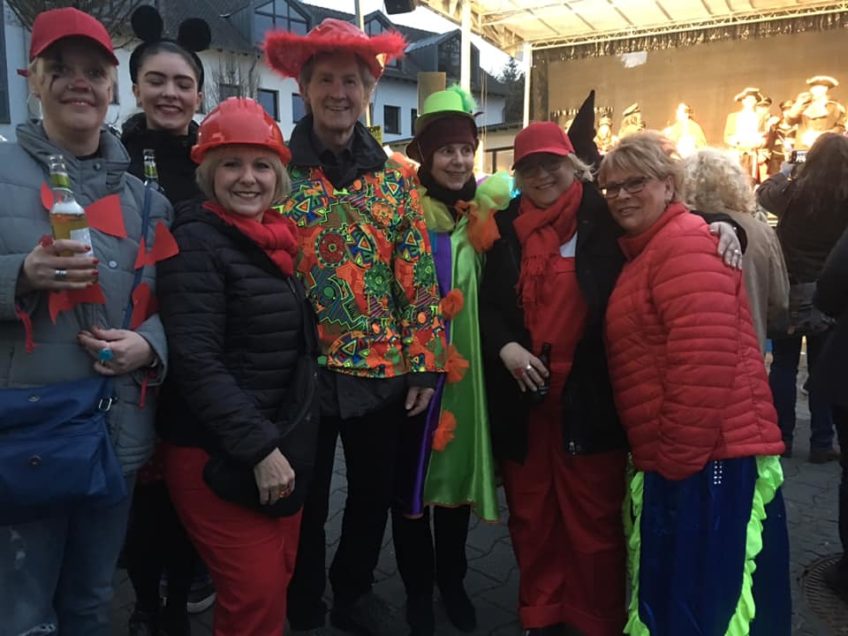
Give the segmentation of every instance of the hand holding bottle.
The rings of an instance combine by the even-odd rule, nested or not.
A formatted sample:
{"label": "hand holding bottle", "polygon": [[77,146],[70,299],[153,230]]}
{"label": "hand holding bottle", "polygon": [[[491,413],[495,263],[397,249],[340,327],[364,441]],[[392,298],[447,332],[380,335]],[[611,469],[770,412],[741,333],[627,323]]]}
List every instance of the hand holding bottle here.
{"label": "hand holding bottle", "polygon": [[535,392],[547,385],[546,379],[550,376],[545,363],[525,348],[516,342],[510,342],[503,346],[499,353],[501,360],[516,380],[522,392],[530,391]]}
{"label": "hand holding bottle", "polygon": [[51,291],[84,289],[98,281],[97,259],[90,255],[91,247],[79,241],[64,239],[53,241],[42,241],[27,255],[19,274],[16,290],[17,295],[37,290],[47,290]]}

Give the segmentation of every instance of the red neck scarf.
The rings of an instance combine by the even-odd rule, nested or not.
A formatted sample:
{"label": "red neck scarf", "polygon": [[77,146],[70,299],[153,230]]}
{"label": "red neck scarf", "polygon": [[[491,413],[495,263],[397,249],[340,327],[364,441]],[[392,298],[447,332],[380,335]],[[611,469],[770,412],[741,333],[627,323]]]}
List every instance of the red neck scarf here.
{"label": "red neck scarf", "polygon": [[265,211],[260,221],[251,220],[228,212],[219,204],[208,201],[202,205],[205,209],[213,213],[230,226],[234,227],[257,244],[277,266],[285,276],[292,276],[294,269],[294,257],[297,253],[298,245],[295,236],[295,228],[292,222],[277,212],[270,210]]}
{"label": "red neck scarf", "polygon": [[521,196],[519,214],[513,224],[522,247],[522,260],[518,288],[525,314],[525,324],[535,324],[535,315],[540,309],[543,283],[549,270],[549,260],[560,257],[560,247],[574,236],[577,226],[577,211],[582,199],[583,185],[580,180],[576,179],[548,208],[539,208],[526,196]]}

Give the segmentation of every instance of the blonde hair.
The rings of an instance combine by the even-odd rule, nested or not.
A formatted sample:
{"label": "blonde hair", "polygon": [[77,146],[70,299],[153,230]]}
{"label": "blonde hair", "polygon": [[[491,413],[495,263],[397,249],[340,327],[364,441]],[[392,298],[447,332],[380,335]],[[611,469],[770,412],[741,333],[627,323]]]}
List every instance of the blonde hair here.
{"label": "blonde hair", "polygon": [[[316,65],[320,60],[331,58],[339,53],[337,51],[323,51],[315,54],[306,61],[301,69],[298,79],[298,89],[303,97],[308,86],[312,79]],[[359,55],[354,55],[360,72],[360,77],[364,88],[363,103],[363,110],[367,108],[371,100],[373,92],[376,86],[377,80],[372,73],[368,65]],[[303,99],[304,108],[307,114],[311,114],[312,109],[307,99]]]}
{"label": "blonde hair", "polygon": [[[195,176],[198,187],[207,199],[219,204],[214,191],[214,176],[217,169],[223,160],[226,146],[222,146],[208,151],[197,168]],[[288,196],[291,190],[291,180],[280,158],[269,149],[268,159],[276,176],[275,190],[270,207],[281,205]]]}
{"label": "blonde hair", "polygon": [[753,190],[748,175],[742,168],[735,156],[714,148],[707,148],[698,151],[684,160],[684,174],[687,205],[702,212],[736,212],[754,214],[756,207]]}
{"label": "blonde hair", "polygon": [[[592,168],[573,153],[563,157],[573,172],[576,179],[585,182],[591,182],[593,178]],[[520,191],[523,187],[523,178],[519,164],[514,171],[514,181],[515,187]]]}
{"label": "blonde hair", "polygon": [[673,182],[672,201],[681,201],[684,197],[684,183],[682,163],[671,140],[656,131],[643,131],[625,137],[603,157],[598,174],[599,183],[603,188],[611,171],[618,171],[652,177],[661,180],[671,177]]}

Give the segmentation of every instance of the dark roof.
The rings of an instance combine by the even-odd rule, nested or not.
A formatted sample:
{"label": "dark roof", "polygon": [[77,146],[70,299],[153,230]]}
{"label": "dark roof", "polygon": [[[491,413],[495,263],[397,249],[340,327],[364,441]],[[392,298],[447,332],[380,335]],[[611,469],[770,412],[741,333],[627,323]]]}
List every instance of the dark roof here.
{"label": "dark roof", "polygon": [[[253,53],[257,52],[255,48],[248,40],[226,17],[234,14],[250,6],[251,0],[194,0],[190,2],[174,0],[157,0],[153,3],[162,15],[165,29],[165,34],[169,37],[175,37],[180,24],[187,18],[202,18],[209,24],[212,37],[210,48],[247,53]],[[132,29],[127,25],[130,34]]]}

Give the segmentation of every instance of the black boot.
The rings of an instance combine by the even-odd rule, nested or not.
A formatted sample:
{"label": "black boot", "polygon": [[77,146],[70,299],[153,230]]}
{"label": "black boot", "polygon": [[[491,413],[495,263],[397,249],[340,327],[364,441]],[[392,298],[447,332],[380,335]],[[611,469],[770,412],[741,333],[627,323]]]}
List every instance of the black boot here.
{"label": "black boot", "polygon": [[844,556],[841,559],[826,569],[823,574],[823,580],[831,590],[848,603],[848,557]]}
{"label": "black boot", "polygon": [[477,624],[475,608],[467,594],[462,581],[451,583],[439,584],[441,596],[448,617],[451,623],[459,630],[466,633],[472,633],[476,628]]}
{"label": "black boot", "polygon": [[136,607],[130,617],[128,627],[128,636],[159,636],[158,617],[156,611],[145,611]]}

